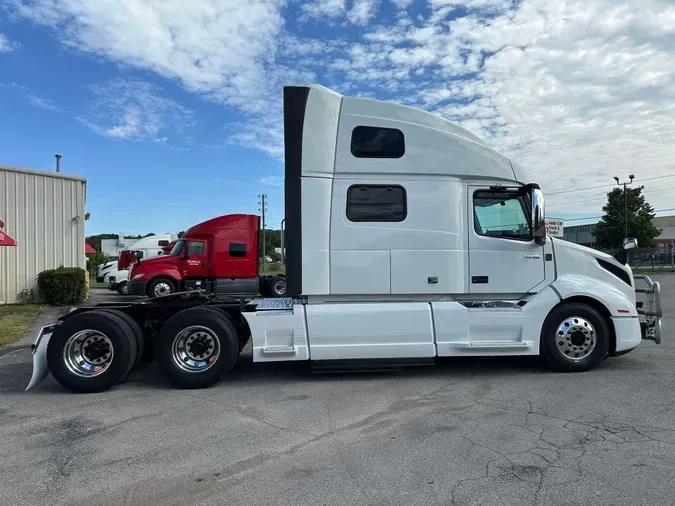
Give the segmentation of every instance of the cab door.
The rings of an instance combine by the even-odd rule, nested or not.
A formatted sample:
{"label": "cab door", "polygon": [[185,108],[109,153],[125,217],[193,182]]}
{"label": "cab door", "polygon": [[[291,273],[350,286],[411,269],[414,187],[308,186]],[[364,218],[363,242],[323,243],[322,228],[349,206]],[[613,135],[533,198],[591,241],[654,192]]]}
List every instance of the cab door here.
{"label": "cab door", "polygon": [[537,291],[536,287],[545,280],[545,257],[543,246],[537,244],[532,236],[532,230],[529,194],[515,190],[492,189],[488,186],[468,186],[468,207],[471,211],[468,230],[469,240],[469,293],[507,294],[520,294]]}
{"label": "cab door", "polygon": [[208,270],[206,245],[204,241],[189,241],[185,244],[183,252],[180,257],[179,268],[184,278],[202,278],[207,277]]}

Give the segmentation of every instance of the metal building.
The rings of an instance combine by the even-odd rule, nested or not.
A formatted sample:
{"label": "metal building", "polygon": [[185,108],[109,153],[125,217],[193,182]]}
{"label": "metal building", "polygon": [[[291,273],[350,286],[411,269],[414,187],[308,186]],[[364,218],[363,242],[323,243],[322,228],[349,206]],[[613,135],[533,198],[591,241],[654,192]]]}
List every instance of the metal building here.
{"label": "metal building", "polygon": [[60,267],[86,267],[85,246],[85,216],[86,178],[55,172],[38,171],[0,165],[0,218],[5,224],[3,231],[17,241],[17,247],[0,247],[0,303],[14,303],[38,298],[36,276],[44,270]]}

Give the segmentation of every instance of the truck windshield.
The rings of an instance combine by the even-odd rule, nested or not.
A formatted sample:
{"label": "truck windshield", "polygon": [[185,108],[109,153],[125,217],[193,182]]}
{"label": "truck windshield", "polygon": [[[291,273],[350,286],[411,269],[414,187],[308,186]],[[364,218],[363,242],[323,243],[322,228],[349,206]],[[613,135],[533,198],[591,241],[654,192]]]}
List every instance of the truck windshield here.
{"label": "truck windshield", "polygon": [[478,191],[473,194],[476,232],[480,235],[509,238],[526,239],[531,238],[531,226],[528,212],[526,212],[528,205],[526,198],[523,194],[507,192]]}
{"label": "truck windshield", "polygon": [[170,255],[175,256],[176,256],[180,254],[184,244],[185,244],[185,240],[181,240],[177,241],[170,253]]}

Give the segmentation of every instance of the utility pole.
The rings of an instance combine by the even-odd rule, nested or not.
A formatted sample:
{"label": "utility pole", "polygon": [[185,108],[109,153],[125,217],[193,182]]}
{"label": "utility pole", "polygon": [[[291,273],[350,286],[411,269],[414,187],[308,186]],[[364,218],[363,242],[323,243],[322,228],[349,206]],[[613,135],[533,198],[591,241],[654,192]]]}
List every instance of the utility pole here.
{"label": "utility pole", "polygon": [[628,238],[628,228],[627,221],[628,223],[627,214],[627,185],[632,184],[634,177],[632,173],[629,177],[630,182],[625,182],[621,183],[618,177],[615,176],[614,179],[619,186],[623,185],[624,193],[624,212],[625,230],[625,234],[624,238]]}
{"label": "utility pole", "polygon": [[259,194],[259,210],[261,211],[262,225],[262,273],[266,273],[266,251],[265,232],[266,228],[265,215],[267,208],[267,194]]}

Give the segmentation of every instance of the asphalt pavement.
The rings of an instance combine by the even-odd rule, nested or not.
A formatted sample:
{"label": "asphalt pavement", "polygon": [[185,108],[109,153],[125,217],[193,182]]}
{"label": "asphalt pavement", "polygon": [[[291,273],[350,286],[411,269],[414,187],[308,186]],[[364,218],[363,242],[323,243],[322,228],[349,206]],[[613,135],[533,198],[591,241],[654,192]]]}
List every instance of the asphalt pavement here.
{"label": "asphalt pavement", "polygon": [[675,275],[653,276],[662,283],[665,333],[662,346],[646,341],[628,355],[605,360],[595,371],[576,374],[551,373],[529,359],[454,359],[433,368],[386,374],[310,375],[305,366],[253,364],[247,349],[232,374],[210,390],[186,391],[170,389],[152,364],[143,366],[115,389],[100,394],[78,395],[67,392],[50,377],[31,392],[22,392],[31,375],[30,352],[22,346],[0,356],[0,503],[14,506],[63,504],[132,505],[443,505],[671,505],[675,496],[675,381],[674,377],[675,333]]}

